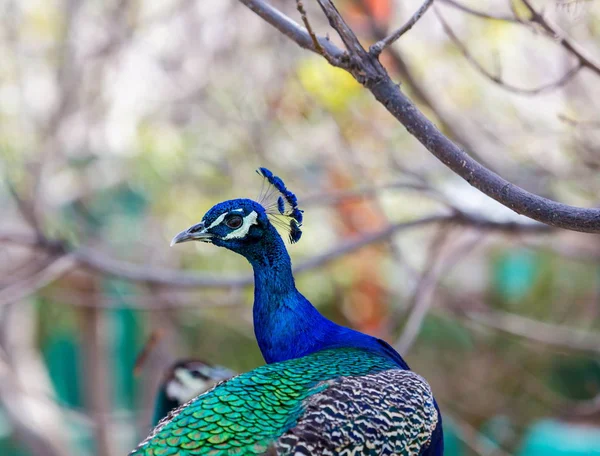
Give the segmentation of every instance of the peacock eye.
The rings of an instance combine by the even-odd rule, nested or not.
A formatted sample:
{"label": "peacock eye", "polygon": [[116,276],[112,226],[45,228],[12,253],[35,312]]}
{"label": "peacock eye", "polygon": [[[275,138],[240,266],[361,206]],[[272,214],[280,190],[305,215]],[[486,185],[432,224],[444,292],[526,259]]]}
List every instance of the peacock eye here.
{"label": "peacock eye", "polygon": [[243,223],[243,218],[239,215],[231,215],[226,218],[225,222],[226,226],[232,229],[236,229],[240,227]]}

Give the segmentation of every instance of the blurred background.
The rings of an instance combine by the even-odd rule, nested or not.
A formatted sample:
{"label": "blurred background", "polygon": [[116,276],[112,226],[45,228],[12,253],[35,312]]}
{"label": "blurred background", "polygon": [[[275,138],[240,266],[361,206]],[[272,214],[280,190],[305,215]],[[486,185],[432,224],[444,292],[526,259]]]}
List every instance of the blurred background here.
{"label": "blurred background", "polygon": [[[253,336],[251,270],[243,258],[209,245],[168,247],[172,235],[198,221],[213,204],[234,197],[257,198],[262,182],[253,170],[262,165],[274,170],[298,196],[305,213],[304,238],[290,249],[300,290],[328,317],[394,343],[414,370],[429,379],[445,416],[447,455],[600,455],[600,241],[598,236],[548,229],[519,216],[476,191],[439,163],[352,78],[282,36],[238,1],[164,0],[0,0],[0,454],[13,456],[124,455],[149,431],[155,391],[167,367],[176,359],[193,357],[243,372],[264,363]],[[600,74],[563,45],[565,36],[592,62],[600,62],[600,0],[531,2],[542,16],[537,20],[520,0],[436,0],[434,8],[380,58],[408,95],[449,136],[489,168],[530,191],[574,205],[597,206],[600,187]],[[413,0],[339,0],[335,3],[367,46],[405,22],[423,2]],[[315,1],[304,0],[309,19],[318,33],[333,35]],[[274,0],[270,3],[300,23],[295,1]]]}

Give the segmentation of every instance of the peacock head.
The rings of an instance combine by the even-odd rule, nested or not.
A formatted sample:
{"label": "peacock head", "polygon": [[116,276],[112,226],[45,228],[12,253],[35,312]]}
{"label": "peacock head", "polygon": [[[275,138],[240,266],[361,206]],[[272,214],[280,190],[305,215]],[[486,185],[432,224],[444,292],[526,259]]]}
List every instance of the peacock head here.
{"label": "peacock head", "polygon": [[222,366],[213,366],[202,361],[196,360],[182,360],[173,365],[169,370],[163,384],[164,390],[166,395],[169,400],[174,401],[181,405],[185,403],[194,397],[206,391],[222,380],[226,380],[234,376],[236,373]]}
{"label": "peacock head", "polygon": [[303,220],[303,211],[299,209],[295,194],[288,190],[282,180],[266,168],[259,168],[258,172],[264,179],[263,188],[257,202],[249,199],[237,199],[225,201],[214,206],[205,214],[200,223],[196,224],[176,235],[170,245],[190,241],[200,241],[214,244],[241,253],[256,245],[267,236],[272,235],[274,225],[288,231],[290,242],[295,243],[300,239],[302,233],[300,228]]}

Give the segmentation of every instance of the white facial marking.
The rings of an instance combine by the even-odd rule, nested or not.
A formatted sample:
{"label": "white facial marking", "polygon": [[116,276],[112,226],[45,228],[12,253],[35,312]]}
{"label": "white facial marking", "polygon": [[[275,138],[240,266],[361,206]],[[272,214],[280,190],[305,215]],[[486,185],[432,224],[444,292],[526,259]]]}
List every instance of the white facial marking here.
{"label": "white facial marking", "polygon": [[245,237],[248,233],[252,225],[258,224],[257,221],[258,214],[254,211],[243,218],[243,223],[237,230],[233,231],[223,238],[224,240],[235,239],[239,239]]}
{"label": "white facial marking", "polygon": [[213,228],[221,223],[224,219],[227,214],[228,213],[223,213],[225,214],[222,214],[214,220],[212,224],[206,228],[208,229],[206,230]]}
{"label": "white facial marking", "polygon": [[214,382],[201,379],[195,378],[185,369],[177,369],[174,374],[179,382],[172,381],[167,385],[166,392],[168,397],[176,400],[181,403],[184,403],[188,401],[209,388]]}
{"label": "white facial marking", "polygon": [[232,212],[243,212],[243,209],[239,208],[237,209],[233,209]]}

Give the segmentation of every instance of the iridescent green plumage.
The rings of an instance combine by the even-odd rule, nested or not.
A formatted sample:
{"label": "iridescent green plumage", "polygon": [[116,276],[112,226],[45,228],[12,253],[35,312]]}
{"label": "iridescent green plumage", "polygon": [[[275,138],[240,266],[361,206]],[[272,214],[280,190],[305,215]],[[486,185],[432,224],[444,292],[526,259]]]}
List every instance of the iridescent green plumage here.
{"label": "iridescent green plumage", "polygon": [[244,256],[253,267],[255,287],[253,312],[254,330],[260,350],[268,365],[226,381],[171,413],[132,454],[148,456],[155,455],[258,455],[268,451],[268,455],[371,456],[443,456],[441,417],[429,386],[423,378],[411,371],[402,357],[385,341],[339,325],[325,318],[296,288],[289,255],[282,239],[273,224],[279,216],[287,217],[293,243],[299,239],[303,215],[297,204],[296,196],[287,189],[282,180],[266,169],[260,172],[279,195],[275,204],[242,199],[228,200],[213,206],[198,223],[176,235],[173,244],[195,240],[221,246]]}
{"label": "iridescent green plumage", "polygon": [[[397,406],[399,414],[403,406],[410,411],[411,427],[417,430],[407,441],[405,448],[418,444],[418,448],[427,442],[437,421],[437,417],[431,394],[425,381],[412,372],[400,370],[393,362],[377,354],[357,349],[337,349],[323,351],[305,357],[263,366],[222,383],[210,391],[194,399],[168,416],[132,454],[140,456],[179,455],[263,455],[270,446],[277,449],[278,454],[287,454],[286,448],[296,445],[299,434],[309,435],[316,426],[300,426],[310,408],[315,409],[315,397],[319,403],[317,417],[322,409],[331,415],[327,420],[335,424],[334,416],[338,413],[335,394],[327,396],[327,391],[342,393],[339,380],[350,377],[359,380],[375,374],[391,372],[397,375],[411,375],[419,383],[414,391],[419,393],[419,402],[414,408],[404,396]],[[376,388],[365,394],[369,399],[362,411],[360,396],[352,400],[353,404],[341,403],[342,407],[356,407],[354,412],[357,417],[374,411],[373,400],[383,402],[391,392]],[[387,424],[402,433],[407,421],[393,416]],[[413,408],[421,409],[428,415],[423,417],[421,426],[415,426],[418,416],[414,415]],[[328,432],[325,426],[309,440],[317,439]],[[385,409],[394,413],[394,408],[385,403]],[[362,395],[362,391],[354,387],[353,392]],[[312,443],[301,443],[307,448]],[[348,422],[344,418],[344,426],[348,427]],[[408,451],[404,454],[418,454]]]}

